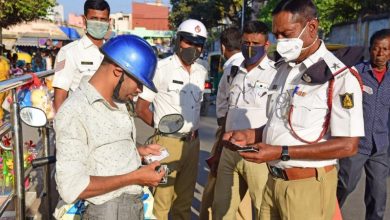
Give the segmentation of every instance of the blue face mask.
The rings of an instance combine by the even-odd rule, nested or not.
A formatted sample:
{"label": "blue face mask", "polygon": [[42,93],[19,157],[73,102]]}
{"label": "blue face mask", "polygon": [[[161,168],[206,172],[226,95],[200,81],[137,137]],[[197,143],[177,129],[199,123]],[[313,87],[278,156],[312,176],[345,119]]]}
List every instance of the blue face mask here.
{"label": "blue face mask", "polygon": [[257,62],[264,56],[265,52],[265,47],[263,46],[252,46],[242,45],[241,50],[243,55],[245,59],[244,61],[246,65],[251,65],[256,63]]}

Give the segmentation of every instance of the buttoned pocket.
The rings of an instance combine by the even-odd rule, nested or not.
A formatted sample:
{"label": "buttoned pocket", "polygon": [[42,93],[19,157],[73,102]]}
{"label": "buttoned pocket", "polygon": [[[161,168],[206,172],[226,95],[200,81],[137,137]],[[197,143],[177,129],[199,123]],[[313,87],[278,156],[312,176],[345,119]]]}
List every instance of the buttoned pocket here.
{"label": "buttoned pocket", "polygon": [[182,84],[172,83],[168,85],[168,91],[167,91],[170,97],[170,99],[173,105],[183,105],[183,103],[185,100],[184,95],[184,91],[182,91],[183,87],[183,85]]}
{"label": "buttoned pocket", "polygon": [[312,127],[317,128],[323,125],[328,109],[327,103],[326,99],[321,99],[317,96],[308,96],[304,97],[296,95],[292,100],[291,109],[288,109],[289,119],[294,129],[308,129]]}
{"label": "buttoned pocket", "polygon": [[256,107],[260,108],[261,109],[265,109],[267,104],[268,91],[269,89],[269,84],[258,82],[257,81],[254,87],[255,103]]}

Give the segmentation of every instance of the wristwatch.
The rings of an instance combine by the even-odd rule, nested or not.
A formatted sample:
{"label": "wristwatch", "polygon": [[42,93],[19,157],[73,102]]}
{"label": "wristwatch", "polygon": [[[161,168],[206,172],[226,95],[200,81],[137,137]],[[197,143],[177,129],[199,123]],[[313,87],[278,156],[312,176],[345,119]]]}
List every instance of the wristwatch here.
{"label": "wristwatch", "polygon": [[282,151],[280,160],[281,159],[282,161],[286,161],[290,160],[290,156],[288,150],[288,146],[282,146]]}

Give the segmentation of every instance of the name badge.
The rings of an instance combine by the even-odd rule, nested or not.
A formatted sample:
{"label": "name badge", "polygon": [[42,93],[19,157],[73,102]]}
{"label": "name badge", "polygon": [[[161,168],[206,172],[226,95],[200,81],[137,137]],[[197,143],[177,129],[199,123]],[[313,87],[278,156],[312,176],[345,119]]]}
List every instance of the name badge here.
{"label": "name badge", "polygon": [[181,81],[173,80],[172,82],[176,84],[180,84],[183,85],[183,81]]}
{"label": "name badge", "polygon": [[93,65],[93,62],[89,61],[81,61],[81,65]]}
{"label": "name badge", "polygon": [[373,93],[373,89],[371,87],[364,85],[363,86],[363,91],[369,94],[370,95],[374,94]]}

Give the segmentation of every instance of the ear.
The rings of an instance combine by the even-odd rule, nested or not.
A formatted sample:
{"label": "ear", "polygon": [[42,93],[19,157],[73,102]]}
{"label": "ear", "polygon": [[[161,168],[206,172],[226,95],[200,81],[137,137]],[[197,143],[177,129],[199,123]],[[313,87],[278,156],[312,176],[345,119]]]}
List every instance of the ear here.
{"label": "ear", "polygon": [[82,15],[82,18],[84,26],[84,30],[86,31],[87,25],[87,19],[85,15]]}
{"label": "ear", "polygon": [[311,20],[308,24],[308,26],[310,35],[312,38],[316,38],[316,37],[318,34],[318,29],[319,23],[318,19],[315,19]]}
{"label": "ear", "polygon": [[268,40],[267,40],[264,45],[265,49],[265,51],[269,51],[268,50],[271,45],[270,41]]}
{"label": "ear", "polygon": [[123,73],[123,71],[120,67],[116,66],[115,66],[113,70],[113,72],[116,78],[117,77],[121,77],[121,76]]}

